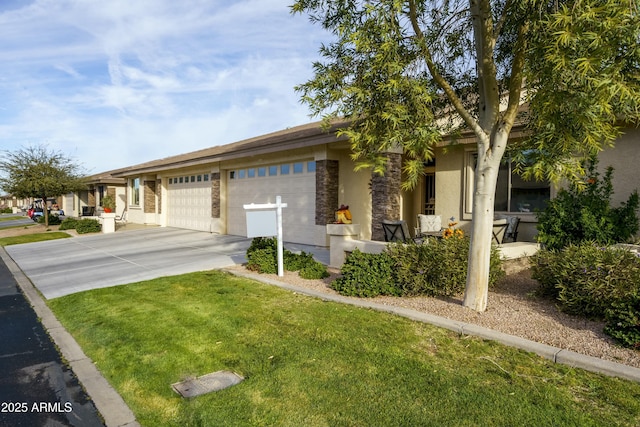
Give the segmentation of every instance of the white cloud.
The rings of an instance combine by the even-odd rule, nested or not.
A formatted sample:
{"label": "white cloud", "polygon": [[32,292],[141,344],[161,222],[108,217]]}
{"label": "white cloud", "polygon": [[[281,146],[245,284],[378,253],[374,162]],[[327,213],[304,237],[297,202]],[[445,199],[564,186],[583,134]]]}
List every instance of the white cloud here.
{"label": "white cloud", "polygon": [[27,143],[48,143],[79,158],[93,173],[259,135],[309,121],[307,110],[299,101],[293,87],[311,77],[311,62],[316,59],[321,38],[326,37],[322,30],[310,24],[304,16],[292,16],[289,12],[290,0],[135,0],[37,0],[15,2],[9,7],[0,7],[0,60],[3,64],[3,74],[0,78],[0,93],[4,101],[0,111],[0,149],[12,149]]}

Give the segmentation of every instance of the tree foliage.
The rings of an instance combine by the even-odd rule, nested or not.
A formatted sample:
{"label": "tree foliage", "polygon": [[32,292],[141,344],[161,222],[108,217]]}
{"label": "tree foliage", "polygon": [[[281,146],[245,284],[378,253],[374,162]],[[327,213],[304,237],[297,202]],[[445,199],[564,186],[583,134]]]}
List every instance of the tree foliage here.
{"label": "tree foliage", "polygon": [[[44,203],[50,198],[87,188],[83,180],[80,166],[60,152],[53,151],[42,145],[20,148],[14,152],[6,151],[0,160],[0,186],[4,191],[17,197],[26,198],[33,197],[42,199]],[[45,222],[48,226],[47,216],[45,211]]]}
{"label": "tree foliage", "polygon": [[[369,167],[379,173],[385,173],[385,151],[401,147],[405,154],[404,171],[406,189],[416,184],[423,172],[423,163],[432,158],[437,144],[447,135],[454,141],[461,132],[470,132],[476,137],[478,156],[476,166],[468,290],[477,285],[474,307],[484,311],[487,287],[494,197],[499,164],[508,146],[516,161],[515,170],[527,178],[558,180],[564,177],[576,182],[583,173],[581,162],[618,138],[621,121],[640,123],[640,27],[638,0],[371,0],[296,0],[291,11],[304,14],[333,34],[333,41],[320,47],[323,60],[314,64],[315,77],[297,87],[314,114],[323,116],[328,123],[339,117],[350,123],[339,133],[350,137],[353,156],[358,168]],[[526,126],[529,137],[515,143],[508,138],[515,124]]]}

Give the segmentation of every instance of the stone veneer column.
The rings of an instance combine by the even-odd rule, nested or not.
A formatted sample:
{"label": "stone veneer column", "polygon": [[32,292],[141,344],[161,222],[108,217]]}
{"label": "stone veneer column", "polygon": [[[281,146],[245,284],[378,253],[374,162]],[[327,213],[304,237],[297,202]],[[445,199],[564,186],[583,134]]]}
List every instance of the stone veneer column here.
{"label": "stone veneer column", "polygon": [[221,214],[220,188],[220,183],[221,175],[218,171],[218,173],[212,173],[211,176],[211,218],[220,218]]}
{"label": "stone veneer column", "polygon": [[162,180],[158,179],[156,182],[157,193],[158,207],[158,214],[162,214]]}
{"label": "stone veneer column", "polygon": [[156,213],[156,197],[155,199],[156,191],[156,181],[144,181],[144,213]]}
{"label": "stone veneer column", "polygon": [[393,153],[386,153],[388,159],[385,173],[383,176],[373,173],[371,182],[372,200],[372,240],[384,241],[384,232],[381,224],[383,220],[400,220],[401,167],[402,159],[401,154]]}
{"label": "stone veneer column", "polygon": [[335,212],[338,208],[338,193],[339,171],[339,162],[336,160],[318,160],[316,163],[316,197],[315,220],[315,225],[324,225],[333,223],[335,220]]}

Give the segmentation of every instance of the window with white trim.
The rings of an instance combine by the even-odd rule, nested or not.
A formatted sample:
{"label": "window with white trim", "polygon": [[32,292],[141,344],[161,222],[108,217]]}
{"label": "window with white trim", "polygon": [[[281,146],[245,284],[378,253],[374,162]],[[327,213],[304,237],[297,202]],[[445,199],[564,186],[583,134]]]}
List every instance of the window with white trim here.
{"label": "window with white trim", "polygon": [[[513,172],[513,163],[506,155],[500,166],[494,202],[494,211],[509,213],[534,213],[538,210],[544,209],[551,195],[550,183],[546,181],[525,180]],[[470,218],[472,211],[474,188],[474,178],[477,159],[477,152],[467,151],[465,157],[465,172],[464,180],[465,184],[463,198],[463,209],[465,216]]]}
{"label": "window with white trim", "polygon": [[135,206],[139,206],[140,204],[140,178],[135,178],[131,180],[131,205]]}

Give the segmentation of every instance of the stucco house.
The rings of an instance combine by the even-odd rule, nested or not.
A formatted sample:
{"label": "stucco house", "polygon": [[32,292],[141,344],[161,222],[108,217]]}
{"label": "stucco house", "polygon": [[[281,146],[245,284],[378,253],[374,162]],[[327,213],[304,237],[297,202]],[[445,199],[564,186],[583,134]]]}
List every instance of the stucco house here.
{"label": "stucco house", "polygon": [[[329,131],[322,130],[320,123],[312,123],[233,143],[152,161],[110,172],[111,178],[125,180],[127,218],[129,222],[184,228],[223,234],[246,235],[244,204],[273,202],[278,194],[288,205],[282,216],[285,241],[321,246],[329,245],[325,226],[334,221],[334,212],[342,204],[350,206],[354,224],[360,224],[361,239],[383,240],[381,222],[385,219],[405,219],[412,230],[416,225],[417,213],[439,214],[445,222],[453,216],[464,230],[470,227],[476,143],[473,134],[463,135],[454,142],[445,140],[436,150],[434,161],[425,165],[425,176],[414,190],[407,192],[401,190],[402,152],[390,152],[388,171],[383,177],[367,171],[355,172],[348,141],[336,137],[335,131],[338,125]],[[518,240],[534,241],[536,232],[536,219],[534,211],[556,194],[556,189],[547,182],[527,182],[512,173],[506,161],[500,174],[496,199],[496,213],[507,213],[521,217]],[[603,150],[600,157],[600,167],[614,166],[614,205],[624,201],[633,190],[640,186],[635,175],[640,130],[632,127],[617,143],[615,148]],[[520,138],[523,131],[515,128],[511,138]]]}
{"label": "stucco house", "polygon": [[126,179],[118,177],[114,177],[114,173],[123,171],[125,169],[117,169],[96,174],[86,177],[87,189],[76,193],[70,193],[58,198],[60,204],[66,215],[78,217],[83,216],[97,216],[102,210],[102,199],[108,195],[112,196],[116,201],[116,213],[121,214],[126,208]]}

